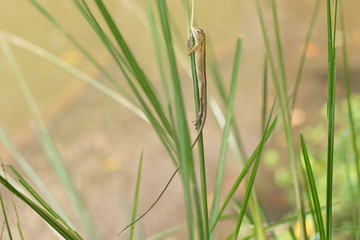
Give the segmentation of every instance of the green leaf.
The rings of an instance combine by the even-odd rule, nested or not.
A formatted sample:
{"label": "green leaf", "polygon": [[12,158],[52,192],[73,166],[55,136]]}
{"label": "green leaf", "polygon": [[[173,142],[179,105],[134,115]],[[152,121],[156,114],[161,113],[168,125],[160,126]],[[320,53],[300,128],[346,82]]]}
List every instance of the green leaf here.
{"label": "green leaf", "polygon": [[322,216],[320,204],[313,173],[306,146],[302,135],[300,135],[301,146],[302,148],[304,160],[310,188],[316,216],[317,224],[319,228],[319,231],[321,239],[325,239],[325,231]]}

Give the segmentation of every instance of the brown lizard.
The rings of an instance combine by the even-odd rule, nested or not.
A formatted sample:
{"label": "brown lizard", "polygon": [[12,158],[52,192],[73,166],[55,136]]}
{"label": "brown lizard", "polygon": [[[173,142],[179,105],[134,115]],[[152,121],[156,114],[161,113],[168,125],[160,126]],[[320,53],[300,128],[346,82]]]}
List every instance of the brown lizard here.
{"label": "brown lizard", "polygon": [[[206,69],[206,45],[205,34],[203,30],[193,27],[191,29],[193,38],[195,39],[195,44],[192,48],[192,43],[189,38],[188,45],[189,50],[188,55],[195,54],[195,58],[197,78],[199,83],[199,95],[200,107],[199,112],[197,117],[194,121],[195,128],[198,129],[197,134],[192,143],[191,148],[193,148],[198,140],[203,130],[205,124],[207,113],[207,92]],[[179,164],[168,182],[163,190],[154,203],[150,206],[148,210],[135,220],[122,229],[118,236],[129,227],[136,223],[146,215],[157,203],[165,192],[171,182],[179,169]],[[199,127],[200,120],[202,122]]]}

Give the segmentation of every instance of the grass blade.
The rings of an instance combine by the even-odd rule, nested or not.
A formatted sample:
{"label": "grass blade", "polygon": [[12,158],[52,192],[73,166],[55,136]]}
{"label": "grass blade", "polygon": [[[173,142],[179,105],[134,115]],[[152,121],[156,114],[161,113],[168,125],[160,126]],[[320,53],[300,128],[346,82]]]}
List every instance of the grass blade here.
{"label": "grass blade", "polygon": [[128,98],[130,97],[127,93],[119,84],[100,64],[80,43],[68,32],[61,26],[59,22],[57,22],[55,18],[51,16],[51,14],[44,9],[36,0],[29,0],[34,6],[37,10],[47,18],[49,22],[53,24],[59,31],[63,33],[65,37],[69,39],[69,41],[75,45],[83,55],[93,63],[100,71],[100,72],[104,74],[104,76],[120,90],[122,94]]}
{"label": "grass blade", "polygon": [[241,205],[241,207],[237,223],[235,228],[234,235],[234,239],[236,240],[238,236],[240,229],[241,225],[250,196],[251,192],[255,179],[257,171],[260,161],[262,154],[263,149],[266,141],[266,138],[267,134],[266,133],[269,128],[275,104],[275,101],[274,103],[268,119],[263,136],[259,145],[259,149],[256,155],[256,160],[254,164],[246,190],[243,201]]}
{"label": "grass blade", "polygon": [[320,239],[325,239],[325,231],[322,216],[320,204],[318,195],[315,182],[314,176],[312,170],[311,165],[308,154],[304,139],[302,135],[300,135],[300,138],[302,150],[308,178],[310,188],[314,206],[317,223],[318,227],[319,227]]}
{"label": "grass blade", "polygon": [[[275,0],[271,0],[271,5],[273,18],[276,41],[277,50],[278,60],[280,71],[280,80],[282,88],[283,93],[282,93],[284,97],[288,97],[287,90],[287,84],[285,70],[285,62],[283,58],[282,44],[281,41],[280,37],[279,26],[277,16],[277,12],[276,7]],[[288,105],[286,100],[285,103],[285,107],[288,112]],[[287,114],[289,115],[289,111]]]}
{"label": "grass blade", "polygon": [[[301,239],[306,239],[305,218],[303,212],[303,204],[301,196],[300,189],[299,179],[298,179],[294,145],[292,135],[292,131],[288,106],[287,101],[287,96],[284,95],[280,88],[279,84],[281,83],[285,84],[281,80],[278,84],[276,70],[274,62],[271,51],[269,38],[266,30],[265,23],[263,15],[260,4],[260,0],[256,0],[256,5],[262,31],[267,55],[269,62],[273,82],[278,100],[278,104],[280,109],[280,113],[283,125],[286,142],[287,149],[289,157],[290,165],[291,172],[292,176],[296,207],[299,217],[301,232]],[[285,89],[284,85],[282,89]]]}
{"label": "grass blade", "polygon": [[70,226],[74,226],[73,225],[69,218],[67,217],[62,209],[55,199],[52,194],[48,189],[32,167],[11,141],[5,132],[0,127],[0,139],[5,146],[12,155],[28,176],[30,177],[37,187],[50,203],[54,208],[57,212],[59,212]]}
{"label": "grass blade", "polygon": [[132,69],[135,74],[137,82],[139,83],[157,113],[169,135],[174,138],[174,132],[171,126],[162,109],[162,107],[153,87],[150,84],[145,74],[140,67],[137,62],[131,51],[127,45],[123,37],[112,18],[107,9],[101,0],[95,0],[96,3],[107,24],[111,31],[116,41],[119,46]]}
{"label": "grass blade", "polygon": [[267,109],[267,94],[268,90],[267,86],[268,78],[268,61],[267,56],[265,56],[264,61],[263,79],[263,93],[262,98],[263,102],[262,105],[262,120],[261,122],[262,124],[261,129],[263,133],[265,130],[266,121]]}
{"label": "grass blade", "polygon": [[[246,175],[247,174],[259,151],[260,147],[260,142],[259,144],[256,148],[244,167],[242,171],[236,180],[228,195],[216,217],[216,219],[212,225],[211,228],[211,232],[212,234],[215,229],[216,225],[220,219],[226,207],[235,193],[243,179]],[[265,141],[267,141],[276,125],[276,124],[277,117],[272,123],[270,127],[266,133],[265,131],[266,137]]]}
{"label": "grass blade", "polygon": [[[358,199],[356,195],[356,191],[354,189],[352,181],[350,175],[351,177],[351,169],[348,157],[347,146],[347,138],[348,138],[351,131],[349,128],[343,135],[342,139],[342,143],[344,160],[345,169],[346,183],[347,183],[350,194],[350,203],[352,207],[351,209],[359,209],[359,207]],[[355,211],[351,211],[353,226],[358,226],[359,219],[359,216],[357,216],[359,210],[357,212]],[[358,239],[358,235],[355,231],[353,232],[354,238],[354,239]]]}
{"label": "grass blade", "polygon": [[[348,61],[347,50],[347,46],[345,26],[343,3],[341,0],[339,6],[340,14],[340,23],[342,32],[341,36],[343,45],[342,46],[343,59],[344,73],[344,77],[346,88],[346,93],[348,113],[349,123],[350,121],[351,136],[351,140],[355,161],[355,165],[357,180],[357,190],[360,194],[360,164],[359,151],[357,145],[357,138],[355,128],[355,123],[352,104],[351,99],[351,92],[349,72]],[[353,222],[357,227],[360,220],[360,209],[359,204],[357,207],[359,215],[357,221]],[[356,239],[360,239],[360,234],[356,234]]]}
{"label": "grass blade", "polygon": [[[66,239],[73,240],[82,240],[82,238],[75,231],[70,228],[66,228],[63,224],[59,222],[52,216],[47,212],[23,194],[21,193],[10,184],[6,179],[1,176],[0,177],[0,183],[4,185],[7,188],[25,203],[29,206],[46,222],[56,231],[62,236]],[[19,181],[24,182],[26,181],[20,176]]]}
{"label": "grass blade", "polygon": [[185,113],[184,102],[183,102],[181,89],[172,42],[172,40],[170,32],[170,28],[167,15],[168,15],[167,10],[166,2],[163,0],[158,0],[157,3],[160,15],[161,23],[167,51],[169,61],[174,89],[175,97],[175,105],[177,125],[177,132],[179,135],[179,140],[178,153],[180,164],[180,168],[182,176],[187,214],[188,225],[189,233],[189,239],[194,239],[193,219],[192,214],[192,208],[189,179],[193,171],[193,161],[192,159],[190,138]]}
{"label": "grass blade", "polygon": [[12,237],[12,236],[10,228],[8,221],[8,220],[5,208],[3,201],[3,199],[1,193],[0,194],[0,200],[1,206],[3,213],[3,215],[4,219],[8,234],[10,240],[14,239]]}
{"label": "grass blade", "polygon": [[[215,89],[217,90],[220,96],[222,104],[225,106],[227,105],[227,98],[224,86],[224,83],[221,76],[218,63],[216,59],[216,58],[213,46],[211,42],[211,38],[209,36],[208,38],[208,46],[207,48],[209,53],[208,56],[208,60],[209,72],[214,80],[216,87]],[[240,130],[236,122],[235,116],[233,116],[232,126],[233,130],[232,132],[238,149],[240,151],[240,155],[243,162],[247,159],[245,148],[242,140],[240,136]]]}
{"label": "grass blade", "polygon": [[223,132],[220,151],[218,167],[216,178],[214,193],[213,202],[211,210],[210,219],[210,225],[213,225],[215,223],[216,217],[220,202],[221,190],[224,172],[225,163],[228,143],[228,138],[230,133],[231,121],[232,123],[233,110],[237,80],[237,78],[241,53],[242,42],[241,38],[237,40],[232,76],[230,87],[230,91],[227,103],[226,123]]}
{"label": "grass blade", "polygon": [[321,1],[322,0],[317,0],[313,11],[308,30],[306,34],[305,41],[298,69],[296,77],[295,85],[292,94],[292,99],[291,108],[294,109],[297,98],[298,91],[300,86],[303,69],[305,63],[307,50],[308,48],[314,25],[317,15],[318,17],[318,12]]}
{"label": "grass blade", "polygon": [[334,148],[334,134],[335,112],[335,99],[336,77],[336,61],[335,38],[336,21],[337,5],[337,0],[335,0],[334,5],[334,28],[332,28],[331,10],[330,1],[331,0],[327,0],[327,18],[328,40],[328,94],[327,109],[328,135],[327,158],[327,179],[326,202],[326,240],[332,240],[332,201],[333,179]]}
{"label": "grass blade", "polygon": [[183,224],[169,229],[165,231],[155,235],[151,237],[146,239],[147,240],[159,240],[166,239],[166,238],[171,236],[174,235],[174,234],[184,230],[187,228],[187,224]]}
{"label": "grass blade", "polygon": [[[16,219],[16,223],[20,237],[21,240],[25,239],[23,237],[23,235],[20,220],[17,208],[12,195],[9,190],[9,194],[12,204],[15,213]],[[3,171],[5,179],[8,180],[3,161],[2,161],[0,157],[0,161],[1,167]]]}
{"label": "grass blade", "polygon": [[[136,183],[135,194],[133,204],[134,204],[133,209],[131,222],[134,222],[136,217],[137,208],[138,200],[139,193],[140,183],[142,168],[143,155],[143,151],[142,150],[140,157],[140,159],[138,169],[137,179]],[[130,230],[130,235],[129,239],[132,240],[133,238],[134,230],[134,226],[136,225],[132,224]]]}
{"label": "grass blade", "polygon": [[56,173],[64,188],[66,192],[68,197],[76,211],[78,216],[90,239],[94,239],[100,235],[93,221],[90,217],[89,211],[84,204],[78,192],[75,188],[67,169],[64,164],[61,158],[46,126],[43,120],[34,98],[16,60],[11,51],[7,43],[4,39],[0,39],[1,47],[14,73],[20,87],[26,99],[26,101],[33,115],[40,130],[42,143],[45,151],[48,156],[50,161],[54,168]]}
{"label": "grass blade", "polygon": [[174,89],[171,85],[171,81],[166,81],[165,76],[166,74],[167,79],[170,79],[170,70],[168,64],[167,64],[165,55],[164,50],[164,45],[161,36],[159,32],[158,26],[156,23],[153,8],[152,8],[150,0],[147,0],[146,2],[147,16],[148,14],[149,23],[151,31],[150,31],[152,35],[155,49],[155,52],[159,68],[160,76],[162,82],[164,95],[170,118],[173,122],[174,116],[173,118],[173,113],[171,105],[171,101],[173,94],[171,93],[170,92],[168,84],[169,84],[171,89]]}

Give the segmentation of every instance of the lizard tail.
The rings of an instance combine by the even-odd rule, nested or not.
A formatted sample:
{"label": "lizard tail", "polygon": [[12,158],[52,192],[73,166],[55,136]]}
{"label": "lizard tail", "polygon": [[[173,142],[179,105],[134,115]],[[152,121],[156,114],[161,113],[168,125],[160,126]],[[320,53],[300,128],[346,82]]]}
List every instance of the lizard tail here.
{"label": "lizard tail", "polygon": [[122,229],[118,235],[118,236],[128,228],[137,222],[145,216],[157,203],[163,195],[167,189],[171,182],[175,176],[179,169],[179,165],[176,169],[168,182],[165,187],[160,194],[153,204],[149,207],[147,211],[145,212],[135,220]]}

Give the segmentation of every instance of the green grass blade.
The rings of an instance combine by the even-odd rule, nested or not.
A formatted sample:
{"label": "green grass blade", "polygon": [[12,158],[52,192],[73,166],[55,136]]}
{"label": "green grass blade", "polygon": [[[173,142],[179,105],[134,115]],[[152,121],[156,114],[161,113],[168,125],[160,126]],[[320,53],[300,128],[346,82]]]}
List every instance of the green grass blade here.
{"label": "green grass blade", "polygon": [[295,105],[297,99],[297,96],[299,89],[301,81],[302,74],[306,58],[306,55],[313,29],[315,21],[318,15],[321,0],[317,0],[315,4],[307,33],[306,34],[305,41],[298,69],[296,77],[296,80],[294,88],[292,94],[292,100],[291,107],[292,109],[296,106]]}
{"label": "green grass blade", "polygon": [[137,82],[139,83],[157,113],[163,124],[170,136],[174,137],[174,132],[168,120],[165,115],[159,100],[153,88],[150,84],[145,74],[138,64],[136,60],[131,51],[127,45],[123,37],[112,18],[107,9],[101,0],[95,0],[96,3],[107,24],[111,31],[117,43],[121,49],[124,55],[132,69],[135,74]]}
{"label": "green grass blade", "polygon": [[[241,182],[248,172],[257,155],[260,148],[260,142],[249,159],[246,163],[243,169],[238,177],[235,182],[229,193],[220,210],[216,217],[216,219],[214,223],[211,227],[211,232],[212,234],[225,209],[233,196],[240,185]],[[266,136],[265,141],[267,141],[275,127],[277,122],[277,118],[275,118],[273,122],[271,124],[268,130],[265,132]]]}
{"label": "green grass blade", "polygon": [[160,76],[162,83],[166,104],[168,108],[169,115],[172,120],[174,119],[171,104],[171,94],[169,89],[168,82],[171,83],[171,81],[166,82],[166,77],[167,75],[169,80],[170,76],[170,70],[166,61],[162,42],[158,27],[156,23],[153,8],[152,8],[150,0],[147,0],[146,2],[147,16],[148,14],[149,23],[154,44],[155,52],[158,64],[160,75]]}
{"label": "green grass blade", "polygon": [[0,139],[5,146],[25,172],[32,180],[43,195],[44,196],[46,196],[47,201],[51,204],[58,213],[63,217],[70,226],[74,226],[70,220],[66,215],[59,205],[54,197],[32,167],[11,141],[10,139],[4,131],[0,127]]}
{"label": "green grass blade", "polygon": [[[225,106],[227,105],[227,98],[224,86],[224,82],[221,76],[218,63],[216,59],[216,58],[213,46],[211,42],[211,38],[209,36],[208,38],[208,45],[207,49],[208,55],[208,60],[209,72],[212,77],[214,80],[216,87],[215,89],[217,90],[220,96],[222,104]],[[237,122],[234,115],[233,118],[232,125],[234,138],[236,142],[237,148],[239,149],[241,158],[244,162],[247,158],[245,148],[242,140],[240,136],[240,131],[238,126],[236,122]]]}
{"label": "green grass blade", "polygon": [[[138,169],[137,179],[136,183],[135,194],[133,204],[134,204],[133,209],[131,222],[134,222],[136,217],[137,208],[139,193],[140,184],[142,168],[143,156],[143,149],[141,152],[139,164]],[[130,229],[130,235],[129,239],[132,240],[133,238],[134,231],[134,227],[135,225],[133,224]]]}
{"label": "green grass blade", "polygon": [[[359,207],[358,199],[356,195],[356,191],[354,189],[352,181],[350,175],[351,177],[351,173],[352,165],[350,168],[350,166],[347,148],[347,138],[348,138],[351,131],[351,129],[349,129],[344,132],[342,139],[343,153],[344,158],[345,172],[346,180],[350,194],[350,203],[352,207],[351,209],[359,209]],[[359,218],[358,213],[359,210],[357,212],[355,211],[351,211],[352,219],[353,226],[358,226]],[[358,234],[355,233],[357,232],[353,232],[354,236],[354,240],[358,238]]]}
{"label": "green grass blade", "polygon": [[[16,219],[16,223],[20,238],[22,240],[24,239],[23,236],[21,225],[21,224],[17,208],[13,198],[13,195],[9,192],[10,197],[13,208],[15,213]],[[5,169],[4,162],[3,164],[1,157],[0,160],[1,167],[3,171],[5,179],[8,180],[7,175]]]}
{"label": "green grass blade", "polygon": [[151,237],[146,239],[147,240],[159,240],[166,239],[166,238],[171,236],[174,235],[174,234],[184,230],[187,228],[187,224],[183,224],[166,230],[167,231],[162,232]]}
{"label": "green grass blade", "polygon": [[[198,231],[200,239],[209,239],[208,220],[207,197],[206,183],[205,162],[204,155],[203,136],[202,131],[197,142],[198,147],[199,151],[200,173],[201,189],[201,198],[202,202],[201,207],[197,192],[197,187],[195,175],[192,175],[192,181],[194,188],[194,194],[196,210],[198,217]],[[199,97],[198,81],[197,76],[195,62],[195,58],[193,54],[191,57],[192,73],[193,85],[195,104],[195,114],[199,113],[199,108],[200,104]],[[201,208],[202,205],[202,210]]]}
{"label": "green grass blade", "polygon": [[59,220],[62,224],[68,228],[70,228],[69,224],[65,221],[64,221],[62,217],[56,213],[50,205],[46,203],[46,202],[31,186],[27,183],[25,179],[23,179],[17,171],[10,165],[9,167],[12,172],[18,177],[19,181],[23,186],[47,211],[55,218]]}
{"label": "green grass blade", "polygon": [[[82,240],[82,239],[74,230],[65,228],[64,225],[59,222],[52,216],[43,209],[36,204],[31,200],[12,186],[6,179],[1,176],[0,177],[0,183],[4,185],[7,188],[25,203],[30,207],[42,218],[56,231],[62,236],[66,239],[73,240]],[[21,177],[19,180],[23,180]]]}
{"label": "green grass blade", "polygon": [[14,35],[3,32],[0,31],[0,38],[4,38],[7,41],[12,43],[40,56],[56,65],[61,68],[77,77],[85,81],[92,86],[103,93],[107,96],[113,99],[127,108],[133,112],[137,115],[142,119],[148,122],[147,118],[141,110],[134,104],[121,95],[112,90],[105,85],[81,71],[75,67],[64,61],[44,49],[21,38]]}
{"label": "green grass blade", "polygon": [[295,197],[296,207],[299,217],[301,233],[301,239],[306,239],[305,218],[303,212],[303,204],[300,191],[300,185],[297,173],[297,166],[295,156],[295,152],[293,140],[292,135],[292,130],[291,126],[288,106],[287,101],[287,96],[284,95],[280,88],[279,83],[283,83],[281,80],[278,84],[276,70],[274,62],[271,51],[269,38],[266,30],[265,23],[263,15],[260,4],[260,0],[256,0],[256,5],[262,31],[264,40],[265,47],[269,62],[273,82],[278,100],[278,104],[280,109],[280,113],[283,125],[286,142],[287,149],[289,157],[291,173],[292,175],[294,193]]}
{"label": "green grass blade", "polygon": [[36,0],[29,0],[34,6],[37,10],[47,18],[49,22],[53,24],[59,31],[63,33],[65,37],[69,39],[69,41],[75,45],[84,56],[92,62],[107,79],[116,86],[118,87],[122,94],[128,97],[127,93],[119,84],[100,64],[76,39],[59,24],[54,17],[52,17],[50,13],[46,11],[46,9],[41,6]]}
{"label": "green grass blade", "polygon": [[265,130],[260,143],[259,148],[256,154],[256,158],[248,183],[244,197],[243,201],[242,202],[240,211],[237,223],[235,228],[234,235],[234,239],[237,239],[240,229],[242,222],[246,209],[251,193],[252,188],[254,183],[257,171],[260,161],[262,154],[263,149],[266,141],[266,138],[267,134],[266,133],[269,128],[275,104],[275,101],[271,111],[266,125]]}
{"label": "green grass blade", "polygon": [[124,74],[128,82],[137,98],[141,104],[143,110],[139,109],[136,104],[134,104],[119,94],[109,88],[105,85],[94,79],[88,75],[52,54],[37,46],[18,37],[0,31],[0,38],[4,38],[12,43],[24,48],[40,56],[62,68],[72,74],[82,79],[103,93],[121,104],[126,107],[147,122],[148,122],[153,126],[161,141],[165,147],[168,152],[171,159],[175,162],[173,154],[174,150],[173,142],[170,140],[168,135],[160,125],[144,101],[140,96],[135,87],[131,81],[128,77],[124,71]]}
{"label": "green grass blade", "polygon": [[1,206],[3,213],[3,215],[4,219],[8,234],[10,240],[14,239],[12,237],[12,236],[8,220],[5,208],[3,201],[3,199],[1,193],[0,194],[0,200]]}
{"label": "green grass blade", "polygon": [[[198,224],[203,224],[203,230],[204,234],[203,234],[202,238],[209,239],[209,224],[207,196],[206,172],[205,163],[204,149],[203,140],[203,133],[201,133],[197,141],[199,157],[200,171],[201,191],[202,221],[198,221]],[[192,75],[193,83],[193,88],[195,104],[195,117],[197,114],[200,110],[200,100],[197,74],[196,69],[195,57],[193,53],[191,56]]]}
{"label": "green grass blade", "polygon": [[178,153],[180,164],[180,168],[182,175],[187,214],[188,227],[189,231],[189,239],[194,239],[194,224],[192,214],[192,203],[190,191],[190,186],[189,182],[193,166],[192,163],[193,163],[191,151],[191,146],[189,132],[186,119],[184,104],[182,96],[180,81],[177,69],[172,41],[168,19],[167,14],[168,16],[166,2],[163,0],[158,0],[157,3],[160,15],[161,24],[165,41],[171,72],[174,89],[175,97],[175,105],[177,125],[177,132],[179,135],[179,140]]}
{"label": "green grass blade", "polygon": [[[235,115],[232,121],[232,132],[229,137],[229,146],[233,154],[235,160],[238,166],[242,169],[244,165],[247,158],[245,148],[244,150],[243,142],[240,136],[240,132],[236,122]],[[219,68],[211,42],[211,38],[207,37],[209,39],[207,48],[209,53],[208,55],[210,68],[210,73],[215,81],[216,88],[220,96],[223,105],[226,106],[227,99],[225,91],[224,83],[220,75]],[[263,224],[260,212],[261,207],[260,203],[256,200],[256,193],[254,190],[251,196],[252,200],[249,204],[250,211],[255,221],[255,226],[260,235],[259,236],[263,236],[264,238],[266,237],[262,234]],[[217,110],[218,109],[215,104],[211,97],[209,103],[209,104],[219,122],[221,129],[225,124],[220,123],[225,121],[219,120],[224,117],[222,117],[221,111]]]}
{"label": "green grass blade", "polygon": [[332,27],[331,11],[330,0],[327,0],[327,16],[328,38],[328,96],[327,107],[328,135],[327,158],[327,179],[326,202],[326,240],[332,240],[332,205],[333,183],[333,175],[334,153],[334,135],[335,113],[335,99],[336,77],[336,59],[335,40],[335,36],[337,5],[337,0],[335,0],[334,5],[334,30]]}
{"label": "green grass blade", "polygon": [[[357,138],[355,128],[355,123],[352,104],[351,99],[351,92],[349,72],[348,62],[347,49],[347,43],[345,27],[344,12],[343,5],[343,1],[340,1],[339,5],[340,15],[340,23],[342,32],[341,35],[343,45],[342,47],[343,59],[344,73],[344,77],[346,88],[346,95],[348,112],[348,116],[350,125],[351,133],[351,142],[353,150],[357,180],[357,190],[360,194],[360,164],[359,151],[357,145]],[[359,205],[356,206],[354,205],[355,210],[357,207],[359,215],[358,218],[354,223],[357,227],[360,220],[360,209]],[[356,234],[356,239],[360,238],[360,234]],[[345,147],[344,150],[345,152]]]}
{"label": "green grass blade", "polygon": [[311,165],[308,154],[304,139],[302,135],[300,135],[300,138],[303,155],[305,164],[310,188],[313,202],[315,210],[317,222],[318,228],[319,226],[320,239],[325,239],[325,231],[322,216],[320,204],[318,195],[314,178]]}
{"label": "green grass blade", "polygon": [[223,131],[222,136],[220,152],[216,178],[213,200],[210,217],[210,225],[213,225],[215,222],[220,202],[221,190],[223,179],[225,163],[228,144],[228,138],[230,133],[230,129],[233,115],[233,109],[236,89],[237,79],[238,72],[241,53],[242,42],[241,38],[237,40],[232,76],[230,87],[230,91],[227,103],[226,123]]}
{"label": "green grass blade", "polygon": [[[139,102],[146,117],[155,130],[164,146],[174,163],[175,161],[173,154],[175,150],[173,144],[174,136],[170,135],[174,133],[171,130],[169,133],[170,126],[165,123],[168,132],[166,133],[144,100],[127,73],[126,69],[138,80],[134,70],[124,58],[110,41],[94,17],[87,5],[83,0],[81,2],[74,0],[75,5],[76,5],[85,18],[93,28],[103,42],[106,47],[120,69],[134,94],[136,98]],[[155,89],[151,86],[150,82],[145,79],[149,88],[151,92]],[[163,123],[168,121],[163,118],[162,119]],[[107,12],[107,10],[103,9],[108,16],[110,16]],[[151,98],[150,103],[154,104]],[[126,68],[125,70],[124,65]]]}
{"label": "green grass blade", "polygon": [[262,101],[263,99],[262,106],[262,119],[261,123],[262,123],[261,129],[263,133],[265,130],[266,121],[267,109],[267,94],[268,90],[267,86],[268,78],[268,61],[267,56],[265,56],[264,61],[263,79],[263,90]]}
{"label": "green grass blade", "polygon": [[[110,15],[102,2],[103,1],[96,1],[98,7],[121,48],[127,61],[124,60],[109,40],[102,29],[97,22],[84,1],[82,1],[82,4],[76,0],[74,2],[89,23],[94,29],[107,48],[117,64],[124,76],[131,89],[135,95],[141,106],[144,113],[158,135],[160,139],[174,163],[175,163],[173,153],[175,150],[173,144],[174,138],[174,132],[167,119],[163,111],[154,91],[154,87],[150,83],[143,72],[140,68],[130,50],[127,46],[120,32],[117,28]],[[165,129],[162,127],[137,89],[124,68],[123,65],[128,68],[131,74],[135,76],[135,80],[139,83],[148,98],[150,104],[152,104],[160,119],[165,127]],[[121,63],[119,60],[120,57]]]}
{"label": "green grass blade", "polygon": [[64,187],[68,197],[76,211],[78,216],[90,239],[95,239],[99,234],[98,230],[90,216],[88,209],[84,205],[78,192],[75,188],[67,169],[64,164],[61,158],[46,126],[43,120],[34,98],[16,60],[11,51],[6,41],[2,39],[0,41],[1,47],[14,73],[20,87],[25,97],[27,103],[33,115],[40,130],[42,141],[43,146],[45,151],[48,156],[50,161],[53,166],[58,177]]}
{"label": "green grass blade", "polygon": [[[277,222],[270,224],[264,228],[265,232],[269,232],[273,230],[282,226],[285,226],[294,223],[298,221],[298,217],[297,215],[293,215],[295,216],[288,217],[281,220]],[[254,233],[242,238],[242,240],[246,240],[253,239],[256,237],[256,233]],[[305,211],[305,215],[308,215],[312,213],[309,211]],[[321,208],[324,209],[325,209],[325,207]]]}
{"label": "green grass blade", "polygon": [[[313,203],[312,198],[309,181],[308,180],[305,168],[301,163],[300,165],[301,171],[305,187],[306,197],[307,197],[307,201],[309,205],[310,210],[312,219],[314,224],[314,230],[315,232],[319,232],[319,228],[317,219],[316,218],[315,211]],[[301,158],[300,156],[299,158]]]}
{"label": "green grass blade", "polygon": [[[283,58],[282,43],[281,43],[279,27],[277,16],[277,12],[276,7],[275,0],[271,0],[271,5],[273,18],[276,41],[277,50],[278,60],[280,72],[280,80],[282,88],[283,93],[282,93],[285,98],[287,98],[288,94],[287,93],[287,84],[285,70],[285,62]],[[288,112],[288,110],[287,101],[285,101],[285,107]],[[289,115],[289,111],[287,114]]]}

